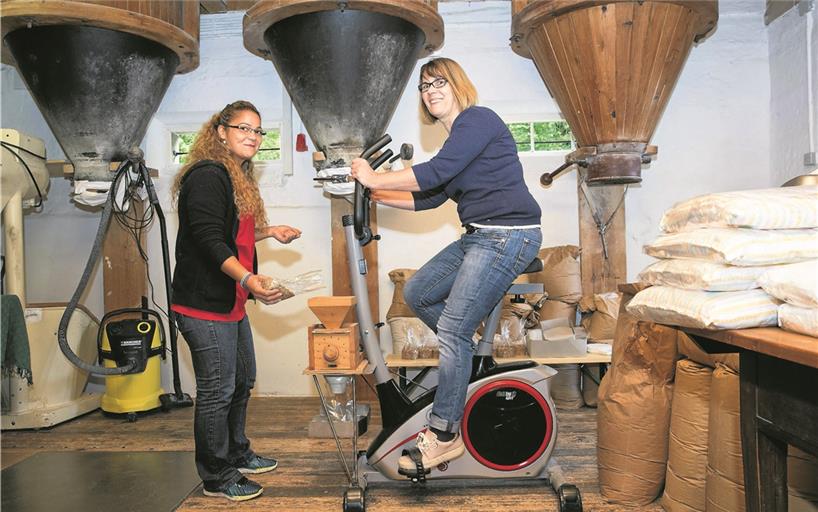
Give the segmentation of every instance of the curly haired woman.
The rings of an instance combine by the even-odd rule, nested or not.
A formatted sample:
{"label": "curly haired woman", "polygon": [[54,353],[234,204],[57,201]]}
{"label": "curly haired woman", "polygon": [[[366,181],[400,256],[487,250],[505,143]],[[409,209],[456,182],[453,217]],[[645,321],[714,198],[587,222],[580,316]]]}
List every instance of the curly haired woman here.
{"label": "curly haired woman", "polygon": [[179,228],[176,243],[176,266],[173,278],[172,309],[179,327],[190,348],[197,388],[194,422],[195,458],[198,472],[204,483],[204,494],[239,501],[251,499],[263,493],[263,487],[243,476],[271,471],[277,467],[277,461],[254,453],[245,434],[247,403],[255,381],[256,371],[252,333],[245,309],[247,298],[254,298],[265,304],[274,304],[283,298],[281,290],[264,288],[265,276],[257,274],[256,242],[271,237],[285,244],[299,237],[302,232],[289,226],[269,226],[251,161],[258,151],[263,134],[259,111],[250,102],[238,101],[228,105],[201,127],[189,155],[190,163],[183,167],[175,178],[172,193],[178,204]]}

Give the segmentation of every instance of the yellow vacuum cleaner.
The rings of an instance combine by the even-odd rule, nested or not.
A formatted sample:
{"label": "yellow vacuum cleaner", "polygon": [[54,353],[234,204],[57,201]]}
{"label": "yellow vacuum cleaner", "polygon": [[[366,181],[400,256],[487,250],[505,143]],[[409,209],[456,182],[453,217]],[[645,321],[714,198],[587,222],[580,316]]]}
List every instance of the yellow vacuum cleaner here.
{"label": "yellow vacuum cleaner", "polygon": [[[139,412],[145,412],[161,407],[160,397],[164,392],[161,386],[161,372],[160,357],[164,358],[165,346],[165,337],[163,325],[156,311],[144,308],[126,308],[109,312],[103,317],[98,335],[98,347],[100,363],[107,368],[132,366],[130,371],[121,375],[106,375],[106,390],[101,400],[101,409],[107,413],[118,414],[126,414],[129,421],[135,421]],[[111,317],[141,312],[142,318],[132,318],[115,321],[110,321]],[[148,318],[149,314],[156,317],[155,321]]]}

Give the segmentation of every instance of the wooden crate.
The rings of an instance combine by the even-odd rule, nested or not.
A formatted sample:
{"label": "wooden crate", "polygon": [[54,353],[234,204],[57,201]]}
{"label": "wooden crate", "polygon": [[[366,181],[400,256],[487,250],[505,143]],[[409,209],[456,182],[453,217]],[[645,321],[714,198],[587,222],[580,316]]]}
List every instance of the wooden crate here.
{"label": "wooden crate", "polygon": [[309,351],[309,369],[316,370],[334,369],[343,370],[353,370],[357,368],[363,359],[359,345],[359,329],[357,323],[351,323],[343,327],[328,329],[322,324],[316,324],[308,327]]}

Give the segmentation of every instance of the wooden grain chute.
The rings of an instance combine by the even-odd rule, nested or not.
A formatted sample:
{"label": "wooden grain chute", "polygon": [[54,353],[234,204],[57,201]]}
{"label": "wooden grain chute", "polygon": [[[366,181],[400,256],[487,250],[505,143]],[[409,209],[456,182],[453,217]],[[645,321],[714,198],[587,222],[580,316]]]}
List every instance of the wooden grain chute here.
{"label": "wooden grain chute", "polygon": [[73,162],[76,179],[110,180],[109,163],[126,159],[128,149],[139,144],[175,73],[189,72],[198,66],[199,13],[197,3],[180,0],[156,2],[123,2],[115,0],[54,1],[5,0],[0,11],[1,28],[3,40],[2,62],[16,66],[48,124],[67,156]]}
{"label": "wooden grain chute", "polygon": [[511,48],[519,55],[533,60],[543,80],[575,135],[579,149],[566,157],[566,163],[575,163],[586,168],[588,185],[635,183],[641,181],[641,168],[656,152],[656,148],[648,145],[693,44],[705,36],[715,27],[718,17],[718,0],[693,1],[681,0],[513,0],[512,8]]}

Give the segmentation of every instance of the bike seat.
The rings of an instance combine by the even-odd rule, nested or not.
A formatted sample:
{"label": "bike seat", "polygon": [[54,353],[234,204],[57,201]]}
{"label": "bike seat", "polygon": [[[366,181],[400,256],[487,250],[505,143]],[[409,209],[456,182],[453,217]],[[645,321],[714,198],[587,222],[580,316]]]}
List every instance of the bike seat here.
{"label": "bike seat", "polygon": [[523,270],[521,274],[535,273],[543,270],[543,263],[541,259],[537,257]]}

